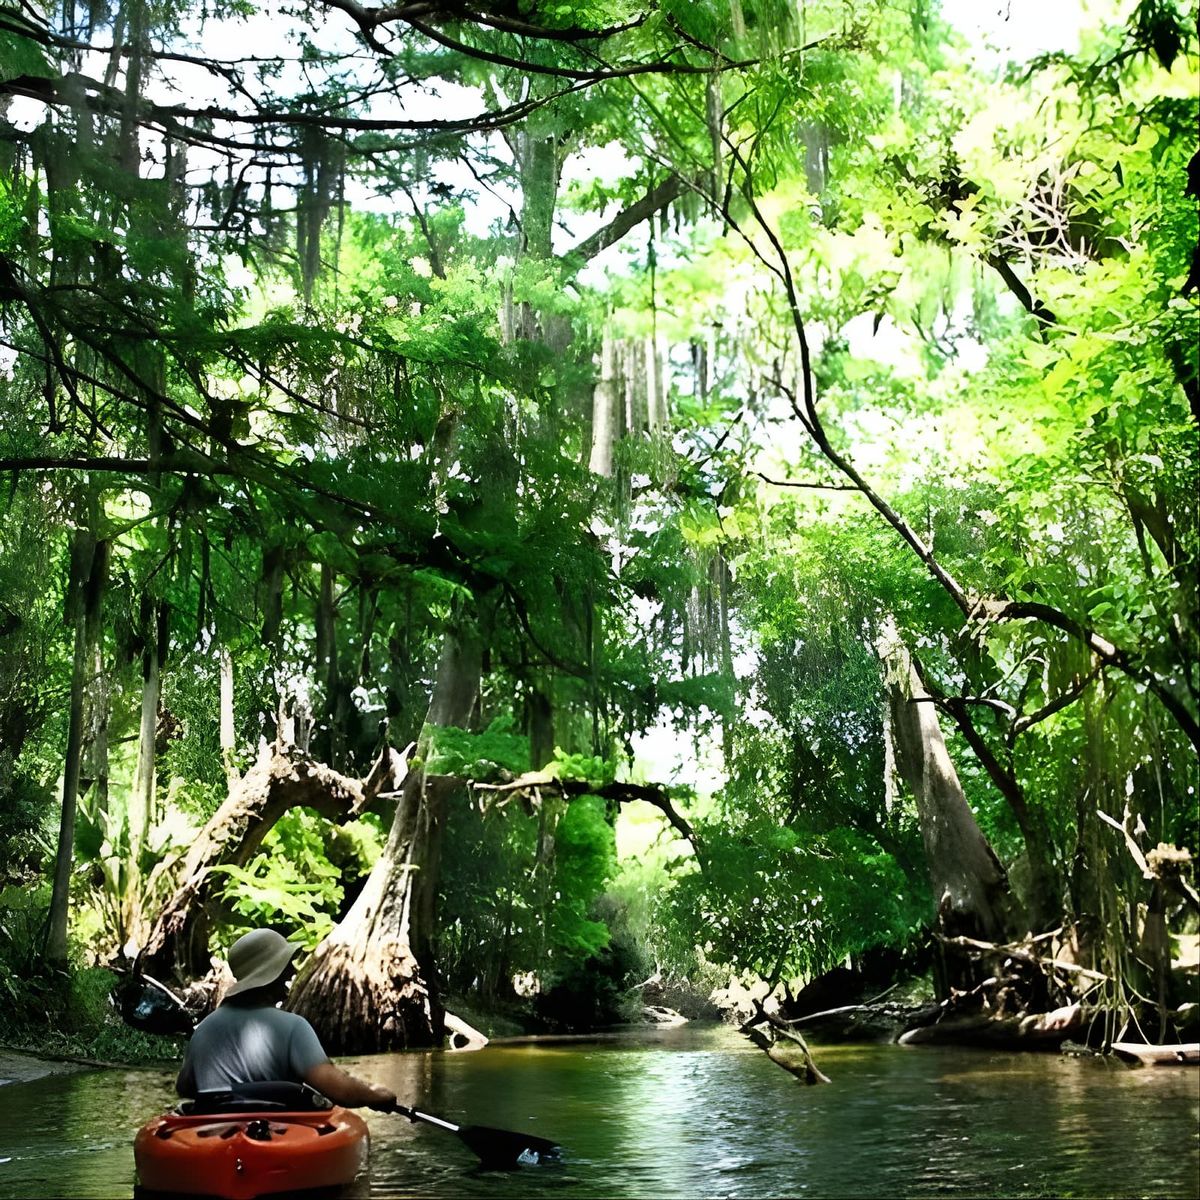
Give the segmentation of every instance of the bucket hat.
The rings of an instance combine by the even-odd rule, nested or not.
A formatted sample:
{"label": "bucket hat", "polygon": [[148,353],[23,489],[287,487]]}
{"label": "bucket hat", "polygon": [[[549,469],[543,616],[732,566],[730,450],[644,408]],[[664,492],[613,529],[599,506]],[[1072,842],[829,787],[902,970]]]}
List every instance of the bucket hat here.
{"label": "bucket hat", "polygon": [[232,996],[252,989],[266,986],[276,981],[287,967],[299,946],[286,940],[272,929],[258,929],[245,934],[232,945],[228,953],[228,962],[236,981],[224,994]]}

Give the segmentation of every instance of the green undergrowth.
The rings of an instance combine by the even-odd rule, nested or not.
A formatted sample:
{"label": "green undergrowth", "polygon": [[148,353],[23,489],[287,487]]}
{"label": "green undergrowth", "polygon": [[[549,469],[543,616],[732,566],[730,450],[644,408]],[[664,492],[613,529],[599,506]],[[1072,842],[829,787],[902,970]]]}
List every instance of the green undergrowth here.
{"label": "green undergrowth", "polygon": [[146,1034],[125,1025],[110,998],[119,977],[111,970],[70,961],[65,970],[49,970],[42,964],[40,950],[49,889],[26,889],[11,887],[0,891],[0,1045],[42,1056],[85,1059],[134,1065],[163,1063],[181,1058],[183,1045],[179,1039]]}
{"label": "green undergrowth", "polygon": [[134,1065],[158,1065],[182,1059],[183,1039],[151,1035],[134,1029],[124,1023],[108,998],[118,979],[113,972],[98,967],[86,967],[24,980],[18,989],[6,989],[13,999],[0,1010],[0,1043],[11,1049],[25,1051],[45,1057],[75,1058]]}

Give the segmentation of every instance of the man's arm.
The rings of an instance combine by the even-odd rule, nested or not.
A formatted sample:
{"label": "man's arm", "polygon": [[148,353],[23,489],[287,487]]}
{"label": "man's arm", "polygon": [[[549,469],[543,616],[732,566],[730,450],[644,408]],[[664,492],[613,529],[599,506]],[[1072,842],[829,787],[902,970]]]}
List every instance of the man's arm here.
{"label": "man's arm", "polygon": [[347,1107],[368,1107],[387,1111],[397,1102],[395,1093],[386,1088],[366,1083],[327,1060],[309,1069],[304,1076],[304,1082],[337,1104]]}

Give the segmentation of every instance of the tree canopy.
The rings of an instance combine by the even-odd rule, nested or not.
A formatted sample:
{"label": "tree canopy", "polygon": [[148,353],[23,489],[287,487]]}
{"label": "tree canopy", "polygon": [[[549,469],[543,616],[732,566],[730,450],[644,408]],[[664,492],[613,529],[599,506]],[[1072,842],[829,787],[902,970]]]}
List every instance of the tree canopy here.
{"label": "tree canopy", "polygon": [[[1118,1008],[1152,990],[1170,958],[1136,904],[1192,906],[1200,704],[1197,47],[1194,14],[1172,0],[1112,1],[1081,31],[1078,49],[998,65],[979,58],[934,2],[741,0],[488,4],[22,3],[0,6],[0,868],[46,921],[34,958],[152,953],[156,964],[200,963],[252,923],[272,923],[316,950],[302,986],[317,1009],[365,943],[400,947],[373,997],[404,993],[437,1032],[441,992],[505,997],[531,972],[543,994],[602,962],[616,992],[643,969],[752,971],[774,983],[922,937],[1060,935]],[[650,731],[721,759],[721,786],[649,776],[636,748]],[[660,824],[641,863],[618,859],[614,828],[651,804]],[[386,1037],[417,1038],[407,1016]]]}

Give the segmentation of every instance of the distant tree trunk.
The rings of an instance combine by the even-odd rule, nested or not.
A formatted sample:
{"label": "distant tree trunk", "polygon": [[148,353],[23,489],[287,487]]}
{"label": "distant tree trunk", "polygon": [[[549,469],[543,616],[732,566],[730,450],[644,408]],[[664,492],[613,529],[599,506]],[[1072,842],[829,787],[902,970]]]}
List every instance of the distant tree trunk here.
{"label": "distant tree trunk", "polygon": [[[1013,903],[1006,874],[972,814],[943,739],[933,698],[926,691],[894,626],[889,622],[880,639],[880,653],[883,658],[895,768],[912,792],[916,802],[935,903],[937,930],[945,936],[965,936],[988,941],[1002,940],[1009,930]],[[939,990],[945,990],[953,980],[947,977]]]}
{"label": "distant tree trunk", "polygon": [[227,794],[231,794],[239,779],[236,763],[236,748],[233,659],[229,647],[222,645],[219,651],[219,745],[227,783]]}
{"label": "distant tree trunk", "polygon": [[138,960],[140,969],[158,978],[186,980],[201,977],[209,971],[209,909],[225,877],[213,869],[223,865],[246,865],[274,824],[293,807],[307,807],[331,820],[347,820],[364,810],[379,793],[396,786],[404,769],[399,754],[386,747],[365,781],[348,778],[277,745],[264,749],[253,767],[231,787],[229,796],[197,836],[179,869],[164,862],[152,873],[147,890],[152,891],[174,873],[176,888],[158,913]]}
{"label": "distant tree trunk", "polygon": [[596,474],[607,478],[613,475],[613,449],[620,432],[618,415],[619,401],[615,342],[608,332],[603,335],[601,349],[600,376],[595,386],[593,400],[593,413],[589,467]]}
{"label": "distant tree trunk", "polygon": [[86,638],[91,658],[88,671],[89,679],[85,696],[84,741],[82,753],[81,792],[94,788],[94,808],[101,820],[106,822],[109,805],[109,761],[108,730],[110,715],[109,682],[104,660],[103,592],[107,584],[109,543],[102,541],[96,544],[95,557],[86,600]]}
{"label": "distant tree trunk", "polygon": [[664,385],[662,358],[657,338],[653,335],[647,335],[645,342],[647,413],[649,429],[653,433],[662,433],[666,428],[668,419],[667,402]]}
{"label": "distant tree trunk", "polygon": [[[141,609],[141,622],[144,641],[142,660],[143,685],[139,729],[138,752],[128,811],[131,857],[135,865],[149,837],[156,815],[156,741],[161,692],[161,670],[167,647],[169,609],[165,602],[156,603],[148,596],[143,598]],[[136,913],[131,913],[131,929],[136,919]]]}
{"label": "distant tree trunk", "polygon": [[[293,984],[287,1007],[310,1018],[331,1053],[367,1053],[439,1044],[443,1036],[443,1011],[433,953],[438,872],[446,799],[453,780],[427,778],[421,766],[407,777],[401,791],[387,845],[349,913],[317,949]],[[483,640],[476,626],[459,625],[446,634],[418,754],[424,763],[434,726],[467,727],[475,710],[481,678]]]}
{"label": "distant tree trunk", "polygon": [[[723,551],[718,550],[713,562],[716,574],[718,608],[720,671],[732,688],[736,686],[734,670],[730,616],[730,592],[731,574],[728,562]],[[730,713],[722,721],[722,734],[723,752],[727,761],[732,761],[734,752],[733,739],[733,722],[737,717]]]}
{"label": "distant tree trunk", "polygon": [[95,503],[90,501],[86,522],[75,530],[72,538],[65,615],[74,632],[74,650],[68,716],[68,732],[64,760],[62,801],[45,950],[46,959],[50,964],[61,967],[66,965],[70,881],[84,733],[84,705],[90,670],[95,657],[94,639],[100,630],[99,607],[102,601],[106,555],[98,552],[95,530],[98,515]]}
{"label": "distant tree trunk", "polygon": [[528,705],[528,731],[530,743],[530,767],[534,770],[542,769],[553,760],[556,741],[553,704],[551,698],[552,678],[536,679],[530,690]]}
{"label": "distant tree trunk", "polygon": [[342,767],[345,754],[346,735],[343,725],[347,714],[343,703],[337,644],[336,572],[329,565],[323,563],[320,568],[320,586],[315,619],[316,641],[315,651],[317,680],[322,694],[322,704],[318,710],[319,720],[318,752],[333,766]]}

